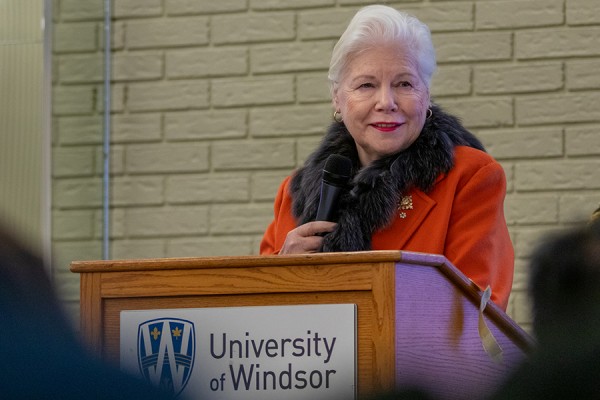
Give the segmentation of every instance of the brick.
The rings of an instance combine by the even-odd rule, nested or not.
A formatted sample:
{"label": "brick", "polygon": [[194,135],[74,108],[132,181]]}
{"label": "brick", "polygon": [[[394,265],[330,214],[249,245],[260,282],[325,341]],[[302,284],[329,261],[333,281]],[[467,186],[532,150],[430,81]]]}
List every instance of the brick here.
{"label": "brick", "polygon": [[52,76],[52,80],[50,80],[54,83],[58,83],[59,81],[59,75],[58,73],[60,64],[58,56],[54,56],[51,58],[52,72],[51,70]]}
{"label": "brick", "polygon": [[94,226],[94,214],[93,210],[77,210],[59,211],[57,210],[52,213],[52,236],[54,241],[69,240],[88,240],[93,238],[94,232],[93,230]]}
{"label": "brick", "polygon": [[[131,145],[126,148],[126,171],[134,173],[161,173],[184,172],[199,172],[208,170],[209,165],[208,156],[208,144],[160,144],[147,144]],[[147,160],[152,160],[151,164]]]}
{"label": "brick", "polygon": [[518,98],[516,100],[516,119],[518,124],[526,125],[559,123],[597,121],[600,117],[600,108],[596,106],[600,101],[600,92],[583,92],[571,94],[536,95]]}
{"label": "brick", "polygon": [[567,194],[561,195],[559,202],[560,222],[567,224],[576,224],[587,223],[590,219],[593,212],[600,205],[600,190],[595,193]]}
{"label": "brick", "polygon": [[473,85],[471,81],[472,71],[472,67],[466,66],[440,65],[433,76],[431,86],[431,92],[433,97],[442,96],[447,96],[466,95],[471,93]]}
{"label": "brick", "polygon": [[503,160],[499,160],[500,163],[504,170],[506,178],[507,184],[507,193],[511,193],[515,191],[514,188],[514,163],[510,163]]}
{"label": "brick", "polygon": [[563,71],[562,63],[556,62],[557,63],[529,64],[510,66],[504,65],[475,67],[474,72],[474,82],[475,92],[479,94],[497,94],[553,91],[563,88],[564,84]]}
{"label": "brick", "polygon": [[514,276],[513,280],[512,291],[519,291],[528,290],[529,272],[529,261],[521,259],[516,259],[515,261]]}
{"label": "brick", "polygon": [[322,140],[325,133],[323,130],[323,134],[315,137],[313,137],[298,139],[297,144],[297,150],[296,154],[297,162],[297,167],[303,165],[305,161],[311,153],[315,150]]}
{"label": "brick", "polygon": [[567,87],[570,89],[579,89],[583,90],[600,89],[600,76],[597,72],[600,68],[600,60],[594,59],[590,60],[579,60],[567,61],[566,66],[566,73]]}
{"label": "brick", "polygon": [[285,136],[319,134],[324,133],[331,120],[332,107],[328,105],[312,105],[310,106],[294,106],[261,108],[251,109],[250,114],[249,128],[251,137]]}
{"label": "brick", "polygon": [[341,35],[354,15],[357,10],[344,10],[342,9],[338,12],[333,13],[328,9],[321,10],[301,11],[298,15],[298,37],[302,40],[327,39],[333,39],[338,40]]}
{"label": "brick", "polygon": [[206,14],[215,14],[219,13],[243,11],[247,10],[247,0],[221,0],[217,1],[211,0],[165,0],[165,7],[167,14],[172,15]]}
{"label": "brick", "polygon": [[211,210],[210,219],[210,232],[213,234],[243,234],[254,233],[258,234],[263,233],[273,216],[272,204],[237,204],[235,205],[214,205]]}
{"label": "brick", "polygon": [[[73,308],[79,309],[80,299],[79,300],[80,292],[80,275],[69,272],[56,272],[53,276],[55,282],[56,282],[54,286],[56,291],[57,296],[61,302],[72,305]],[[69,317],[75,320],[79,320],[79,315],[70,315]],[[81,328],[78,324],[75,328]]]}
{"label": "brick", "polygon": [[549,224],[554,224],[558,222],[558,196],[554,194],[516,194],[507,196],[505,202],[505,215],[507,222],[512,225],[526,225]]}
{"label": "brick", "polygon": [[111,135],[111,142],[116,143],[149,142],[157,141],[161,139],[161,131],[162,119],[160,114],[156,113],[140,113],[138,114],[129,114],[113,115],[111,119],[112,126]]}
{"label": "brick", "polygon": [[498,29],[531,27],[542,26],[561,25],[564,21],[564,15],[563,10],[564,4],[564,0],[535,0],[523,1],[517,0],[507,1],[499,1],[479,2],[475,4],[476,12],[476,27],[479,29]]}
{"label": "brick", "polygon": [[210,77],[238,75],[246,74],[249,68],[248,53],[246,48],[233,47],[233,48],[179,49],[166,51],[166,76],[169,78],[187,78]]}
{"label": "brick", "polygon": [[566,152],[568,156],[600,155],[600,139],[599,128],[596,124],[592,126],[575,126],[566,128]]}
{"label": "brick", "polygon": [[[363,0],[338,0],[338,3],[341,5],[368,5],[370,2]],[[421,0],[419,0],[401,0],[404,2],[417,2]],[[285,1],[283,0],[282,0],[280,1]],[[259,0],[255,0],[257,1]]]}
{"label": "brick", "polygon": [[[123,112],[125,108],[125,85],[118,83],[112,83],[110,92],[111,96],[111,102],[110,106],[112,112]],[[96,90],[96,111],[99,113],[103,113],[105,104],[104,103],[104,89],[103,85],[97,85]]]}
{"label": "brick", "polygon": [[163,58],[162,54],[157,52],[149,53],[130,52],[123,54],[114,54],[112,61],[112,79],[116,81],[126,81],[147,80],[158,79],[162,77],[163,72]]}
{"label": "brick", "polygon": [[[121,21],[114,21],[111,25],[111,42],[110,46],[112,51],[119,50],[123,50],[125,45],[125,23]],[[97,47],[104,52],[105,47],[104,32],[103,25],[98,28],[98,43]]]}
{"label": "brick", "polygon": [[600,169],[600,160],[590,160],[576,161],[566,160],[559,163],[555,160],[540,162],[524,162],[516,165],[516,188],[520,191],[549,190],[583,190],[600,189],[600,180],[598,180],[597,173]]}
{"label": "brick", "polygon": [[252,169],[283,168],[290,168],[295,164],[294,155],[294,142],[289,140],[280,140],[229,141],[215,142],[212,146],[212,164],[213,169],[219,171],[239,169],[247,170]]}
{"label": "brick", "polygon": [[303,103],[326,102],[331,101],[331,97],[327,73],[323,72],[317,72],[319,73],[298,74],[296,80],[296,89],[298,103]]}
{"label": "brick", "polygon": [[515,231],[513,243],[516,244],[515,251],[517,258],[522,258],[529,259],[534,249],[540,245],[541,241],[546,239],[549,235],[553,235],[562,231],[563,230],[555,225],[537,225],[539,226],[525,227],[518,227]]}
{"label": "brick", "polygon": [[600,24],[600,4],[598,1],[590,0],[566,0],[566,16],[567,24],[572,25],[595,24]]}
{"label": "brick", "polygon": [[515,55],[518,59],[555,58],[583,56],[600,55],[600,27],[577,27],[575,28],[549,29],[526,31],[517,31],[515,34]]}
{"label": "brick", "polygon": [[168,177],[166,183],[166,199],[169,204],[196,203],[216,203],[241,202],[249,200],[250,180],[247,173],[237,173],[233,174],[196,174],[190,175],[190,174]]}
{"label": "brick", "polygon": [[129,239],[127,240],[116,240],[111,243],[112,257],[114,259],[133,259],[156,258],[162,258],[166,257],[166,240],[162,239]]}
{"label": "brick", "polygon": [[470,128],[481,127],[499,127],[512,125],[514,121],[512,99],[501,97],[499,98],[468,98],[456,100],[443,99],[439,102],[446,110],[458,116],[466,126]]}
{"label": "brick", "polygon": [[251,9],[258,10],[288,9],[305,8],[311,7],[326,6],[332,6],[335,4],[335,0],[303,0],[302,2],[298,2],[286,0],[250,0],[250,5]]}
{"label": "brick", "polygon": [[478,133],[478,137],[481,139],[489,153],[498,159],[530,158],[563,156],[563,132],[561,128],[557,127],[538,129],[493,130]]}
{"label": "brick", "polygon": [[74,208],[94,208],[102,205],[102,182],[100,178],[87,178],[75,178],[54,180],[52,193],[53,197],[53,206],[63,209]]}
{"label": "brick", "polygon": [[[114,55],[116,50],[124,50],[125,44],[125,22],[121,21],[113,21],[110,27],[111,33],[110,43],[110,47]],[[105,44],[104,33],[104,24],[98,24],[97,46],[104,55]]]}
{"label": "brick", "polygon": [[101,3],[97,1],[66,0],[61,0],[58,8],[60,19],[63,21],[103,20],[104,9]]}
{"label": "brick", "polygon": [[211,102],[214,107],[229,107],[259,105],[292,103],[295,99],[294,84],[293,76],[269,76],[264,77],[237,79],[214,79],[211,86],[212,92]]}
{"label": "brick", "polygon": [[237,256],[252,255],[252,250],[253,242],[251,237],[240,236],[228,237],[218,237],[214,238],[208,237],[196,238],[175,238],[168,241],[167,246],[167,257],[203,257],[226,256]]}
{"label": "brick", "polygon": [[134,21],[128,21],[126,29],[126,46],[131,49],[146,48],[156,48],[172,46],[188,46],[207,45],[209,40],[208,37],[209,30],[207,17],[176,17],[174,18],[163,18],[149,19]]}
{"label": "brick", "polygon": [[89,114],[94,111],[95,87],[92,85],[78,85],[76,86],[56,86],[53,88],[52,109],[53,115],[58,116],[84,114]]}
{"label": "brick", "polygon": [[169,140],[202,140],[213,139],[240,138],[246,136],[246,129],[247,111],[243,109],[236,109],[232,110],[218,110],[196,111],[171,112],[165,114],[165,137]]}
{"label": "brick", "polygon": [[75,117],[62,117],[58,118],[58,127],[57,129],[60,144],[97,144],[102,143],[103,134],[102,133],[103,121],[102,116],[77,116]]}
{"label": "brick", "polygon": [[53,244],[53,252],[55,263],[53,264],[56,273],[67,273],[77,277],[77,275],[70,272],[70,265],[72,261],[89,260],[97,260],[102,258],[101,251],[102,242],[97,240],[79,240],[77,241],[58,241]]}
{"label": "brick", "polygon": [[292,171],[276,171],[278,172],[257,173],[252,177],[251,194],[251,199],[255,201],[273,201],[277,192],[279,186],[283,180]]}
{"label": "brick", "polygon": [[530,301],[529,296],[526,292],[515,292],[511,293],[510,300],[513,311],[512,319],[520,325],[531,324],[533,321],[533,315],[532,306]]}
{"label": "brick", "polygon": [[162,0],[122,0],[120,1],[114,1],[114,7],[113,14],[115,18],[132,17],[148,17],[162,15]]}
{"label": "brick", "polygon": [[409,5],[395,8],[415,16],[426,24],[432,32],[443,31],[443,32],[458,31],[470,31],[474,29],[475,19],[473,7],[471,3],[467,2],[442,2],[438,4],[432,4],[413,6]]}
{"label": "brick", "polygon": [[[79,274],[72,273],[69,269],[71,261],[80,260],[87,260],[92,259],[96,260],[101,259],[101,241],[89,242],[82,242],[62,243],[52,252],[55,254],[62,252],[66,254],[74,255],[76,257],[60,256],[62,262],[58,262],[54,264],[55,268],[54,279],[54,285],[59,299],[64,302],[71,302],[78,307],[79,303],[80,283],[80,278]],[[97,253],[97,257],[90,256]]]}
{"label": "brick", "polygon": [[76,23],[64,23],[55,25],[53,35],[53,52],[56,53],[79,52],[91,52],[96,50],[97,40],[97,22],[78,22]]}
{"label": "brick", "polygon": [[113,177],[111,180],[110,198],[112,206],[137,206],[160,205],[164,203],[164,179],[159,176],[138,176],[132,177],[127,176],[123,177]]}
{"label": "brick", "polygon": [[263,236],[264,232],[260,232],[262,233],[254,235],[252,237],[252,255],[259,255],[260,253],[259,248],[260,250],[260,244],[262,241]]}
{"label": "brick", "polygon": [[510,60],[512,56],[512,40],[511,33],[507,32],[478,32],[474,33],[453,33],[433,34],[433,40],[436,51],[437,59],[439,63],[448,62],[493,61]]}
{"label": "brick", "polygon": [[58,76],[61,83],[82,83],[103,82],[103,59],[100,53],[82,55],[76,54],[60,56],[58,60]]}
{"label": "brick", "polygon": [[178,206],[176,207],[151,207],[127,209],[125,213],[126,228],[127,234],[131,237],[160,237],[177,236],[195,234],[207,234],[209,225],[208,218],[208,208],[204,206]]}
{"label": "brick", "polygon": [[330,41],[315,41],[304,43],[288,43],[280,44],[258,45],[250,49],[250,59],[251,71],[257,73],[289,72],[294,71],[302,71],[322,69],[327,70],[329,66],[329,62],[334,43]]}
{"label": "brick", "polygon": [[[112,175],[123,174],[125,170],[124,167],[124,150],[123,146],[116,145],[112,144],[110,147],[110,174]],[[95,171],[96,175],[102,175],[104,170],[104,146],[96,146],[95,165]]]}
{"label": "brick", "polygon": [[[125,237],[125,220],[124,222],[125,209],[121,208],[111,208],[109,215],[109,235],[111,239],[117,239]],[[94,232],[96,232],[96,239],[103,239],[104,223],[104,215],[103,210],[99,210],[95,212],[95,227]]]}
{"label": "brick", "polygon": [[131,110],[136,111],[156,111],[190,109],[208,108],[208,82],[192,80],[190,81],[170,81],[146,83],[134,83],[129,86],[127,107]]}
{"label": "brick", "polygon": [[94,148],[90,146],[79,146],[73,147],[54,148],[52,156],[52,177],[65,177],[88,176],[92,175],[94,171]]}
{"label": "brick", "polygon": [[250,43],[255,42],[286,40],[294,39],[296,34],[295,29],[295,18],[294,14],[277,12],[278,13],[267,12],[269,13],[253,14],[225,15],[213,17],[211,27],[211,39],[213,43],[218,44]]}

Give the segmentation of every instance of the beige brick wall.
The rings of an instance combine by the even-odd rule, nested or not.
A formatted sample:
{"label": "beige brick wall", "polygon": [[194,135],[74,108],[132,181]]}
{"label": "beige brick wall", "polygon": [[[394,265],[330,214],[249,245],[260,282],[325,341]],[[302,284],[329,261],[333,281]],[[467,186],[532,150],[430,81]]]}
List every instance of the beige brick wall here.
{"label": "beige brick wall", "polygon": [[[113,32],[111,250],[112,258],[232,255],[256,254],[261,234],[272,217],[272,201],[280,180],[304,160],[318,142],[330,120],[331,111],[326,76],[331,48],[356,9],[372,2],[352,0],[115,0]],[[425,1],[413,0],[387,3],[416,15],[431,26],[440,66],[431,86],[435,100],[459,116],[504,166],[508,181],[506,213],[517,256],[514,288],[508,313],[526,329],[532,324],[526,292],[527,262],[530,251],[543,235],[585,220],[600,201],[600,5],[597,0],[535,0]],[[57,270],[56,279],[67,304],[76,311],[79,291],[78,278],[67,270],[71,260],[101,258],[102,90],[102,2],[59,0],[55,1],[54,93],[53,240]]]}

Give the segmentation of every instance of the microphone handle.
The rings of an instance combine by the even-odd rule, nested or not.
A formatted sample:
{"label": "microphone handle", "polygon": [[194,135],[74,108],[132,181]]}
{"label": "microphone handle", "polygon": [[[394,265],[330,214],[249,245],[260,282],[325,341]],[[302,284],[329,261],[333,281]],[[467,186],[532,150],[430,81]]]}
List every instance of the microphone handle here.
{"label": "microphone handle", "polygon": [[332,221],[332,217],[334,213],[334,206],[342,190],[343,189],[337,186],[331,185],[325,182],[322,182],[321,189],[321,194],[318,208],[317,213],[315,220],[320,221]]}

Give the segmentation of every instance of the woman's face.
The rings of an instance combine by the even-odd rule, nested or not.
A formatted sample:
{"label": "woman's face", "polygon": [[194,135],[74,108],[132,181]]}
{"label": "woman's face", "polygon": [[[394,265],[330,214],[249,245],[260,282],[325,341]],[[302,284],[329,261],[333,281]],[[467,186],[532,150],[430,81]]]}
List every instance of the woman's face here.
{"label": "woman's face", "polygon": [[333,102],[335,109],[341,113],[345,125],[355,141],[362,166],[366,166],[373,161],[408,148],[418,137],[424,125],[430,100],[428,88],[419,76],[415,57],[401,47],[390,45],[370,48],[353,56],[345,70],[340,81],[334,89]]}

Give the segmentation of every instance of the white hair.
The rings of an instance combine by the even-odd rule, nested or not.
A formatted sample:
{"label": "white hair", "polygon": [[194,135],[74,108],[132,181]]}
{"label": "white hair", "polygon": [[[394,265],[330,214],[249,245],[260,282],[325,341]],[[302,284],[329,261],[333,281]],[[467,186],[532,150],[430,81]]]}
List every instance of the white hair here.
{"label": "white hair", "polygon": [[332,92],[336,84],[341,80],[345,69],[352,56],[363,50],[382,44],[395,44],[405,47],[415,58],[417,63],[419,75],[429,89],[432,76],[436,68],[436,56],[428,26],[413,16],[384,5],[371,5],[360,9],[355,15],[333,49],[328,76]]}

